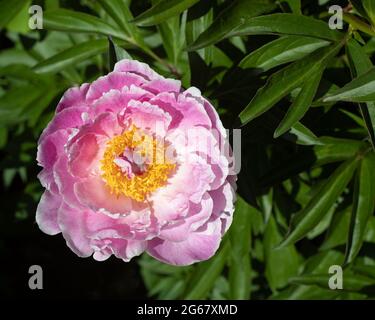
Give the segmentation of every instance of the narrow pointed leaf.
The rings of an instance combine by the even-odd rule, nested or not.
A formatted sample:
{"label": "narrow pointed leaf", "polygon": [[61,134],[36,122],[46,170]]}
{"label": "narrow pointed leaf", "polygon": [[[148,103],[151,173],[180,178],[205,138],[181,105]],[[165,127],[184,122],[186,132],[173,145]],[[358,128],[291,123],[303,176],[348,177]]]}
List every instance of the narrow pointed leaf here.
{"label": "narrow pointed leaf", "polygon": [[375,67],[373,67],[368,71],[361,75],[360,75],[342,88],[339,89],[326,96],[323,101],[325,102],[336,101],[361,102],[370,102],[375,100]]}
{"label": "narrow pointed leaf", "polygon": [[203,48],[220,41],[228,36],[235,29],[246,20],[260,15],[264,13],[269,12],[276,8],[276,5],[271,0],[246,0],[240,1],[236,0],[217,17],[207,30],[202,33],[194,43],[188,46],[187,50],[192,51]]}
{"label": "narrow pointed leaf", "polygon": [[364,9],[372,24],[375,25],[375,2],[372,0],[362,0],[362,4]]}
{"label": "narrow pointed leaf", "polygon": [[157,24],[164,21],[169,18],[178,15],[199,1],[200,0],[162,0],[158,2],[148,10],[144,12],[135,18],[132,22],[140,26],[149,26]]}
{"label": "narrow pointed leaf", "polygon": [[278,137],[286,132],[302,118],[312,104],[313,100],[318,88],[321,78],[324,69],[322,69],[313,74],[311,78],[307,80],[303,86],[301,91],[295,100],[289,108],[284,118],[275,131],[274,136],[275,138]]}
{"label": "narrow pointed leaf", "polygon": [[250,295],[251,279],[250,249],[251,245],[251,210],[257,210],[248,204],[240,197],[238,197],[232,225],[229,234],[229,238],[231,246],[229,261],[229,281],[230,291],[229,289],[230,299],[249,299]]}
{"label": "narrow pointed leaf", "polygon": [[112,18],[122,30],[124,30],[129,38],[133,38],[138,41],[141,40],[138,28],[133,24],[129,22],[133,17],[131,12],[129,8],[129,2],[131,1],[125,0],[110,0],[112,1],[104,0],[97,0],[103,8]]}
{"label": "narrow pointed leaf", "polygon": [[294,246],[292,245],[276,250],[273,248],[281,241],[282,237],[277,229],[277,225],[273,216],[271,216],[266,227],[264,238],[264,253],[266,266],[265,275],[272,290],[273,291],[286,285],[290,277],[297,276],[300,262],[300,258]]}
{"label": "narrow pointed leaf", "polygon": [[291,129],[287,135],[283,135],[288,137],[289,137],[298,144],[303,145],[319,145],[323,144],[317,136],[308,128],[298,121]]}
{"label": "narrow pointed leaf", "polygon": [[119,46],[113,41],[111,37],[108,38],[108,43],[109,49],[108,47],[109,63],[109,70],[113,70],[114,69],[114,65],[119,61],[123,59],[132,59],[132,57],[128,54],[126,50]]}
{"label": "narrow pointed leaf", "polygon": [[128,37],[119,29],[103,21],[99,18],[89,14],[74,11],[65,9],[57,9],[53,10],[44,12],[44,18],[43,22],[46,29],[50,30],[54,30],[70,32],[75,32],[96,33],[108,36],[112,36],[124,40],[128,40]]}
{"label": "narrow pointed leaf", "polygon": [[95,55],[106,51],[107,46],[107,42],[104,38],[99,40],[94,40],[81,43],[59,53],[37,64],[33,69],[39,73],[58,72],[65,69],[67,67],[75,64],[85,60],[90,57]]}
{"label": "narrow pointed leaf", "polygon": [[370,217],[374,213],[375,197],[375,155],[372,151],[362,160],[359,168],[357,177],[354,198],[355,196],[352,213],[349,236],[347,246],[346,259],[346,263],[351,263],[358,253],[362,245],[367,224]]}
{"label": "narrow pointed leaf", "polygon": [[[375,280],[365,276],[360,275],[344,274],[343,277],[343,290],[348,291],[358,291],[364,288],[375,284]],[[325,289],[329,288],[329,280],[330,274],[310,274],[308,275],[304,275],[296,277],[290,279],[290,282],[303,285],[316,285]]]}
{"label": "narrow pointed leaf", "polygon": [[310,201],[307,206],[292,217],[291,221],[290,230],[286,238],[280,245],[281,248],[296,242],[302,238],[317,225],[322,218],[326,214],[349,183],[358,164],[358,162],[355,158],[348,160],[338,167],[335,171],[322,186],[320,189]]}
{"label": "narrow pointed leaf", "polygon": [[184,295],[184,299],[191,300],[204,299],[209,291],[213,286],[216,280],[221,273],[224,267],[227,260],[227,257],[230,251],[230,244],[228,241],[224,241],[219,250],[214,257],[207,261],[200,264],[193,275],[190,282],[191,286],[189,287]]}
{"label": "narrow pointed leaf", "polygon": [[297,14],[301,14],[301,0],[285,0],[285,1],[289,6],[293,13]]}
{"label": "narrow pointed leaf", "polygon": [[[347,47],[348,55],[350,62],[351,73],[355,77],[361,75],[365,73],[373,67],[372,63],[370,59],[364,50],[355,40],[352,39],[348,41]],[[367,102],[366,104],[362,103],[359,104],[362,116],[365,121],[366,128],[368,132],[371,141],[375,151],[375,102]]]}
{"label": "narrow pointed leaf", "polygon": [[278,13],[274,14],[268,15],[247,19],[227,36],[251,35],[254,34],[278,34],[301,35],[313,37],[333,41],[337,41],[343,39],[343,34],[335,30],[330,29],[327,23],[323,21],[315,19],[311,17],[300,15],[284,13]]}
{"label": "narrow pointed leaf", "polygon": [[239,64],[239,67],[244,68],[250,68],[259,69],[263,72],[280,65],[300,59],[318,49],[326,46],[330,44],[330,41],[308,37],[298,36],[291,36],[285,36],[270,42],[246,56],[242,60]]}
{"label": "narrow pointed leaf", "polygon": [[338,52],[342,45],[341,41],[340,43],[334,45],[326,48],[322,48],[307,58],[294,63],[274,74],[269,78],[265,86],[258,90],[256,94],[251,101],[240,114],[239,117],[240,122],[244,125],[268,110],[272,107],[284,97],[321,69],[322,65],[327,63],[327,61]]}
{"label": "narrow pointed leaf", "polygon": [[5,0],[1,0],[0,3],[0,30],[4,28],[19,12],[23,7],[27,1],[28,0],[11,0],[13,1]]}

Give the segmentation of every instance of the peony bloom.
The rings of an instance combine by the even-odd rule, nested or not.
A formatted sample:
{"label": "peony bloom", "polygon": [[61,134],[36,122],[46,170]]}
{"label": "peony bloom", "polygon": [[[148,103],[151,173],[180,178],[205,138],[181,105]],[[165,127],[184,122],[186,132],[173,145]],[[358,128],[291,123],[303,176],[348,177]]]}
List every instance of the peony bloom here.
{"label": "peony bloom", "polygon": [[202,97],[196,88],[182,89],[179,81],[162,77],[145,64],[132,60],[122,60],[115,65],[114,71],[92,83],[69,89],[64,95],[57,107],[56,114],[39,139],[37,161],[43,168],[38,177],[46,189],[37,208],[36,221],[43,232],[53,235],[61,232],[71,250],[81,257],[93,256],[95,260],[104,260],[113,255],[127,261],[145,251],[160,261],[175,265],[187,265],[210,258],[218,249],[222,237],[231,224],[233,211],[235,176],[232,168],[233,162],[226,138],[226,133],[216,112],[209,102]]}

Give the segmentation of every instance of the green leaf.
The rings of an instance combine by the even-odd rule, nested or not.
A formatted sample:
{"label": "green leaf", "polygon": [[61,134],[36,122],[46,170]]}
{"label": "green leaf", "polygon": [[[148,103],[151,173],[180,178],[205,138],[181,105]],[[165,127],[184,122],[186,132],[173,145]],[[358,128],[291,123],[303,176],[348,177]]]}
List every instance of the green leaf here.
{"label": "green leaf", "polygon": [[256,34],[279,34],[300,35],[307,36],[334,41],[338,41],[343,38],[343,34],[335,30],[331,30],[326,22],[306,16],[286,13],[278,13],[274,14],[268,15],[247,19],[227,36],[249,35]]}
{"label": "green leaf", "polygon": [[[322,289],[316,286],[312,287],[311,285],[296,285],[292,287],[285,290],[273,297],[275,299],[286,299],[293,300],[300,299],[304,300],[319,299],[332,299],[336,297],[337,293],[332,290],[328,290]],[[333,250],[321,252],[311,257],[305,262],[303,272],[306,274],[327,274],[330,266],[333,265],[340,265],[344,258],[342,254]]]}
{"label": "green leaf", "polygon": [[297,122],[291,129],[287,135],[288,135],[287,140],[290,136],[290,140],[294,141],[298,144],[303,145],[321,145],[322,143],[318,137],[308,128],[299,122]]}
{"label": "green leaf", "polygon": [[69,32],[97,33],[107,36],[112,36],[122,40],[128,41],[130,39],[122,31],[105,22],[99,18],[89,14],[74,11],[65,9],[57,9],[53,10],[44,12],[44,18],[43,22],[46,29],[51,30],[55,30]]}
{"label": "green leaf", "polygon": [[240,114],[239,117],[241,124],[244,125],[255,118],[267,111],[294,89],[299,86],[322,68],[329,60],[333,56],[340,50],[342,43],[339,43],[332,46],[325,48],[319,50],[305,59],[297,61],[276,73],[269,78],[265,86],[258,90],[256,94],[250,102]]}
{"label": "green leaf", "polygon": [[356,155],[362,147],[366,146],[364,141],[326,137],[319,137],[319,144],[317,144],[313,147],[314,155],[311,154],[311,150],[307,150],[291,156],[282,161],[280,161],[263,176],[259,179],[261,182],[261,186],[268,187],[291,178],[308,169],[313,168],[332,163],[344,161]]}
{"label": "green leaf", "polygon": [[375,206],[375,154],[370,151],[362,160],[358,172],[355,189],[354,198],[355,196],[350,226],[350,231],[348,237],[346,257],[346,263],[351,263],[358,253],[362,245],[368,221],[371,215],[373,214]]}
{"label": "green leaf", "polygon": [[31,30],[28,23],[29,21],[30,15],[28,10],[31,5],[31,0],[27,0],[24,4],[23,6],[17,14],[12,19],[7,25],[7,30],[9,31],[21,33],[25,34],[31,31]]}
{"label": "green leaf", "polygon": [[332,218],[326,237],[323,243],[318,250],[322,251],[325,250],[329,250],[338,246],[343,245],[347,242],[352,207],[350,206],[340,211],[336,211]]}
{"label": "green leaf", "polygon": [[284,0],[284,2],[286,2],[288,4],[291,9],[293,13],[297,14],[301,14],[301,0]]}
{"label": "green leaf", "polygon": [[10,125],[24,120],[23,114],[25,109],[42,94],[45,88],[40,82],[36,84],[30,84],[12,88],[13,89],[8,90],[6,94],[0,97],[0,125]]}
{"label": "green leaf", "polygon": [[316,73],[312,75],[310,79],[306,81],[302,87],[301,91],[297,97],[289,108],[285,116],[275,131],[274,136],[276,138],[285,133],[302,118],[312,104],[314,98],[316,93],[324,70],[324,68],[319,69]]}
{"label": "green leaf", "polygon": [[372,24],[375,25],[375,2],[372,0],[362,0],[362,4],[365,11],[366,11],[367,15],[369,18]]}
{"label": "green leaf", "polygon": [[28,0],[11,0],[13,1],[5,0],[1,0],[0,3],[0,30],[7,26],[7,25],[20,11]]}
{"label": "green leaf", "polygon": [[314,228],[328,211],[349,183],[358,164],[357,158],[348,160],[338,167],[335,171],[321,187],[317,193],[304,208],[292,217],[290,225],[290,229],[284,241],[279,245],[282,247],[292,244],[304,237],[308,232]]}
{"label": "green leaf", "polygon": [[337,101],[362,102],[370,102],[375,100],[375,67],[373,67],[365,73],[360,75],[342,88],[339,89],[325,96],[323,100],[324,102]]}
{"label": "green leaf", "polygon": [[[375,284],[375,280],[368,277],[356,274],[355,275],[351,274],[347,274],[343,273],[343,290],[348,291],[358,291],[364,288]],[[311,274],[309,275],[304,275],[292,278],[290,282],[298,284],[307,285],[316,285],[320,287],[325,289],[329,288],[329,279],[331,275],[327,274]]]}
{"label": "green leaf", "polygon": [[124,59],[132,59],[130,55],[128,54],[126,50],[119,46],[113,41],[111,37],[109,37],[108,40],[109,50],[108,48],[109,60],[109,70],[113,70],[116,63],[121,60]]}
{"label": "green leaf", "polygon": [[148,10],[144,12],[135,18],[132,22],[140,26],[150,26],[155,25],[181,13],[199,1],[197,0],[160,0]]}
{"label": "green leaf", "polygon": [[239,64],[239,67],[244,68],[250,68],[259,69],[263,72],[267,71],[277,66],[303,58],[314,51],[330,44],[330,42],[325,40],[308,37],[298,36],[284,36],[276,40],[270,42],[243,58]]}
{"label": "green leaf", "polygon": [[195,272],[192,276],[190,280],[190,286],[185,293],[183,298],[187,300],[191,300],[204,299],[209,291],[213,286],[216,280],[221,273],[225,265],[228,255],[230,251],[230,243],[225,240],[221,247],[214,257],[207,261],[199,264]]}
{"label": "green leaf", "polygon": [[133,17],[131,12],[129,8],[129,0],[97,0],[100,4],[108,14],[126,34],[130,39],[134,39],[136,43],[140,44],[144,44],[143,38],[140,34],[139,29],[133,24],[129,22]]}
{"label": "green leaf", "polygon": [[274,218],[272,215],[269,219],[264,236],[264,252],[266,268],[265,270],[265,274],[271,289],[274,291],[285,286],[288,282],[289,278],[297,275],[300,263],[300,258],[294,246],[290,245],[280,249],[274,249],[277,244],[281,241],[282,237],[279,232]]}
{"label": "green leaf", "polygon": [[202,33],[194,43],[188,46],[187,50],[192,51],[205,47],[220,41],[225,38],[229,37],[234,30],[246,20],[260,15],[264,13],[272,11],[276,7],[272,0],[250,0],[238,1],[233,1],[228,8],[221,12],[207,30]]}
{"label": "green leaf", "polygon": [[250,258],[251,236],[251,211],[256,210],[256,209],[247,204],[241,197],[238,197],[236,203],[236,207],[233,220],[229,233],[229,239],[231,246],[229,262],[230,260],[229,269],[229,283],[230,287],[229,294],[230,294],[229,299],[249,299],[250,295],[251,277],[251,263]]}
{"label": "green leaf", "polygon": [[108,44],[106,39],[101,39],[99,40],[93,40],[78,44],[51,57],[41,62],[34,66],[34,70],[39,73],[43,73],[58,72],[64,70],[66,67],[74,65],[100,53],[105,52]]}
{"label": "green leaf", "polygon": [[[349,58],[351,71],[354,77],[361,75],[365,73],[373,67],[372,63],[370,59],[367,55],[363,48],[354,40],[350,39],[347,45],[347,53]],[[367,130],[374,149],[375,151],[375,102],[367,102],[366,104],[360,103],[360,108],[363,119],[364,117],[366,128]]]}
{"label": "green leaf", "polygon": [[375,269],[373,265],[369,266],[365,265],[361,265],[357,266],[355,264],[353,267],[353,271],[360,273],[373,279],[375,279]]}
{"label": "green leaf", "polygon": [[[191,43],[195,41],[202,32],[208,28],[211,24],[213,20],[213,10],[211,9],[207,14],[197,19],[192,20],[187,22],[186,27],[186,43]],[[216,52],[222,53],[218,48],[214,47],[210,47],[201,49],[197,52],[206,63],[207,64],[218,62],[213,57],[215,48],[217,49]],[[223,54],[221,55],[228,60],[230,65],[232,64],[232,61]],[[219,61],[223,59],[218,59]]]}
{"label": "green leaf", "polygon": [[365,142],[351,139],[345,139],[330,137],[319,137],[320,141],[323,145],[318,145],[314,147],[314,150],[316,158],[315,166],[321,166],[327,164],[346,160],[350,158],[355,156],[355,154],[359,152],[359,150],[365,146]]}

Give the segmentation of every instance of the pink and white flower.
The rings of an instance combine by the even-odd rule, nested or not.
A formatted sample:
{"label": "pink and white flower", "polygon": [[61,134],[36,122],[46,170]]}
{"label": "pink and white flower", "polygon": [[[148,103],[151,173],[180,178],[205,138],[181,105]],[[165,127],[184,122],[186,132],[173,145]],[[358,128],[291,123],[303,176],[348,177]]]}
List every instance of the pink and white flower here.
{"label": "pink and white flower", "polygon": [[46,189],[37,208],[36,221],[43,232],[53,235],[61,232],[71,250],[81,257],[93,256],[97,260],[104,260],[113,255],[127,261],[145,251],[160,261],[175,265],[188,265],[212,257],[219,247],[221,239],[232,222],[235,182],[236,178],[232,170],[233,160],[228,152],[227,134],[215,110],[196,88],[183,90],[179,81],[165,78],[153,71],[148,65],[132,60],[122,60],[115,65],[114,71],[91,83],[68,89],[58,105],[55,115],[39,139],[37,161],[43,168],[38,177]]}

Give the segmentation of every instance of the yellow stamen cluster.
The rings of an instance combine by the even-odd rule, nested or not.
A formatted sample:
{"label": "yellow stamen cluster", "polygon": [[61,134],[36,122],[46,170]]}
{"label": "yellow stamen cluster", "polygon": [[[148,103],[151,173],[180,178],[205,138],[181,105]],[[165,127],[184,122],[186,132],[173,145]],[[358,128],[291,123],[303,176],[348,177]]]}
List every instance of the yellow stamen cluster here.
{"label": "yellow stamen cluster", "polygon": [[[144,201],[149,194],[165,184],[169,176],[175,168],[175,164],[169,163],[164,160],[165,148],[155,138],[140,131],[137,127],[133,126],[130,130],[125,131],[123,134],[116,136],[110,140],[107,144],[101,164],[102,176],[112,193],[116,194],[116,196],[124,195],[138,201]],[[145,165],[146,169],[142,172],[130,178],[124,174],[119,166],[115,163],[115,159],[121,156],[126,149],[132,150],[136,149],[138,154],[147,159],[152,159]]]}

